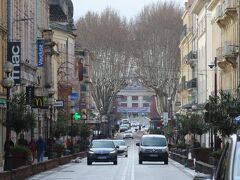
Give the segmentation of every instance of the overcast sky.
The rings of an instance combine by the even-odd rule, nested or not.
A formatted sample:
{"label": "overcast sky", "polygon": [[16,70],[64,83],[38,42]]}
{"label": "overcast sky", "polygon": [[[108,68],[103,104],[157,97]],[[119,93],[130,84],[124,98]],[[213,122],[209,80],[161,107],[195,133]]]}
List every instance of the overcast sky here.
{"label": "overcast sky", "polygon": [[[77,21],[79,17],[83,16],[89,11],[99,12],[99,14],[103,10],[108,7],[110,7],[115,10],[121,15],[119,16],[124,16],[128,19],[134,18],[141,10],[145,5],[148,5],[155,2],[162,1],[160,0],[72,0],[74,7],[74,21]],[[183,7],[185,0],[173,0],[180,4]],[[168,1],[172,1],[170,0],[165,0]]]}

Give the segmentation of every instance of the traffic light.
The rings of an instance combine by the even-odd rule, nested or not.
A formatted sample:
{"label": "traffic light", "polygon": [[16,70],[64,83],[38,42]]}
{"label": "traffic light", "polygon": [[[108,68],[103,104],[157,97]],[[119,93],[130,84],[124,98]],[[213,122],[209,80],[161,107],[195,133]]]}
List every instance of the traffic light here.
{"label": "traffic light", "polygon": [[76,122],[77,121],[81,118],[81,115],[80,114],[76,112],[76,113],[73,114],[73,118]]}

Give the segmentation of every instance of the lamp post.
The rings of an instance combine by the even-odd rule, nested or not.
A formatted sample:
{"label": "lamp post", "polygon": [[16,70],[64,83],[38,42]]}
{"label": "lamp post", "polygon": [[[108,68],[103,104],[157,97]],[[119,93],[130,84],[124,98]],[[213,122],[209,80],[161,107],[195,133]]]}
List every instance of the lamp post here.
{"label": "lamp post", "polygon": [[[215,68],[214,71],[214,95],[216,99],[217,95],[217,57],[215,57],[214,62],[214,63],[209,65],[209,66],[212,70],[213,66]],[[214,132],[212,131],[214,131],[213,127],[211,127],[210,132],[210,138],[211,148],[213,152],[214,147],[213,136]]]}
{"label": "lamp post", "polygon": [[11,26],[11,35],[10,33],[11,37],[12,41],[13,41],[14,36],[13,33],[14,35],[13,31],[14,27],[13,29],[14,26],[13,26],[15,22],[21,22],[28,21],[33,19],[35,18],[22,18],[20,19],[13,19]]}
{"label": "lamp post", "polygon": [[[6,75],[7,76],[3,78],[2,85],[7,91],[6,97],[7,103],[6,121],[6,143],[10,146],[9,142],[8,141],[10,140],[11,134],[9,119],[9,104],[10,94],[10,90],[14,85],[14,81],[12,77],[11,78],[11,74],[13,70],[13,64],[10,62],[6,62],[3,66],[3,70]],[[4,170],[11,170],[11,162],[9,158],[10,152],[10,147],[8,147],[5,150],[5,155]]]}
{"label": "lamp post", "polygon": [[48,98],[49,110],[49,117],[50,115],[49,120],[50,120],[49,125],[50,126],[49,129],[50,145],[49,143],[49,159],[53,158],[52,157],[52,150],[53,146],[52,148],[53,138],[52,130],[53,118],[53,110],[54,102],[54,98],[53,96],[55,92],[54,89],[49,89],[48,92],[48,96],[49,100]]}

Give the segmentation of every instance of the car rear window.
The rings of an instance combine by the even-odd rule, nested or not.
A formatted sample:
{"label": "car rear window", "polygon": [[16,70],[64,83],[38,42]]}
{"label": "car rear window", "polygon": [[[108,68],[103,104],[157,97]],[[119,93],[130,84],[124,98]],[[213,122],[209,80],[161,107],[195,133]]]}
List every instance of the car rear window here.
{"label": "car rear window", "polygon": [[141,143],[142,146],[167,146],[166,139],[162,137],[143,137]]}
{"label": "car rear window", "polygon": [[114,141],[115,146],[116,145],[123,146],[125,145],[125,142],[123,141]]}
{"label": "car rear window", "polygon": [[114,148],[115,147],[113,142],[111,141],[92,141],[91,148]]}
{"label": "car rear window", "polygon": [[239,141],[236,145],[236,148],[234,160],[234,168],[233,175],[234,173],[233,178],[235,180],[240,180],[240,143]]}

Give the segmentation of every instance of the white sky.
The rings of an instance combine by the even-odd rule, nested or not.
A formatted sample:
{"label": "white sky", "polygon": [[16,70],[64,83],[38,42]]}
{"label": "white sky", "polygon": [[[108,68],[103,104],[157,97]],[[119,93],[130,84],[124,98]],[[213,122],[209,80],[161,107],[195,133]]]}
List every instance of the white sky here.
{"label": "white sky", "polygon": [[[72,0],[74,7],[74,21],[77,21],[79,17],[84,16],[88,11],[92,11],[96,12],[101,13],[105,8],[110,7],[115,10],[121,15],[119,16],[124,16],[128,19],[133,18],[140,12],[145,5],[147,5],[151,4],[155,2],[162,1],[160,0]],[[173,0],[179,3],[183,7],[185,0]],[[169,1],[171,0],[167,0],[165,1]]]}

